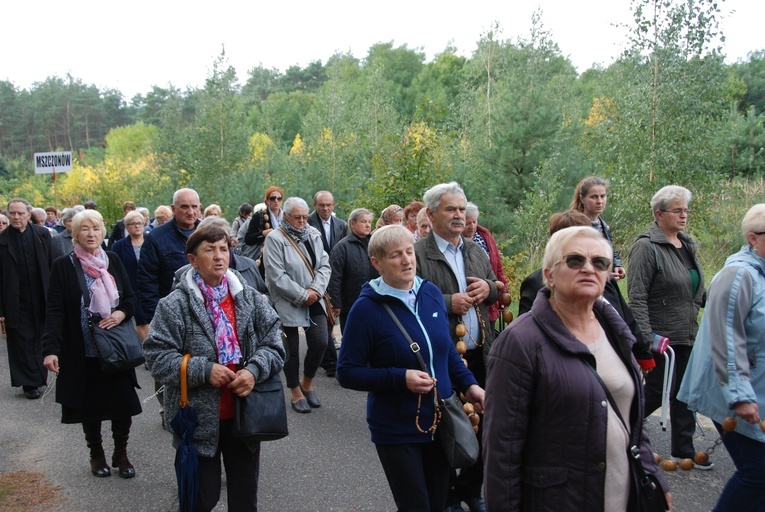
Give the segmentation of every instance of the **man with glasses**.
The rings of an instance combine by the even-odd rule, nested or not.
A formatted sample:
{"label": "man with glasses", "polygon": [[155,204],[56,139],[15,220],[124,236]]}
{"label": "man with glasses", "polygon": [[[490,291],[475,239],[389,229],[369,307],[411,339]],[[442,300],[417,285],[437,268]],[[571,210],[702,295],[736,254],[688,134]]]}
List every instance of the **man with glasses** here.
{"label": "man with glasses", "polygon": [[[466,222],[466,208],[467,202],[464,192],[456,182],[438,184],[425,192],[423,198],[432,227],[428,236],[417,241],[415,247],[417,273],[423,278],[433,282],[442,291],[446,308],[449,313],[450,332],[454,343],[463,341],[467,349],[463,356],[481,388],[486,386],[485,358],[494,339],[494,331],[489,320],[487,306],[497,301],[499,292],[495,284],[496,278],[486,253],[478,244],[462,237]],[[481,495],[483,480],[483,462],[481,456],[473,466],[461,470],[459,476],[453,476],[450,485],[447,510],[462,510],[460,502],[466,502],[471,512],[482,512],[486,509]],[[458,324],[466,330],[462,336],[457,336]],[[480,443],[482,432],[482,422],[477,434]]]}
{"label": "man with glasses", "polygon": [[[348,224],[343,220],[333,215],[334,208],[336,203],[331,192],[323,190],[315,193],[313,203],[314,211],[308,216],[308,224],[314,227],[320,232],[325,252],[329,255],[336,244],[348,234]],[[337,354],[332,325],[328,325],[328,344],[321,365],[328,377],[336,376]]]}
{"label": "man with glasses", "polygon": [[42,388],[47,383],[47,371],[43,365],[41,341],[45,323],[46,299],[52,255],[50,243],[51,237],[48,229],[29,223],[32,207],[26,199],[16,198],[9,202],[7,213],[11,225],[0,234],[0,322],[5,325],[12,387],[22,387],[27,399],[39,399],[42,395]]}

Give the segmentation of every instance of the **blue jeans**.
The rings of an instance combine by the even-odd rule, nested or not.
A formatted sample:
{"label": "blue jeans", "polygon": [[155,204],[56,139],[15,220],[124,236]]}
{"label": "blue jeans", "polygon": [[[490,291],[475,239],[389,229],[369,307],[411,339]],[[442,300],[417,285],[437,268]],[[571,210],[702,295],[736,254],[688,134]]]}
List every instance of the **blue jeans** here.
{"label": "blue jeans", "polygon": [[716,428],[723,438],[723,442],[736,467],[736,471],[725,486],[714,511],[719,512],[733,511],[741,512],[761,510],[765,499],[765,444],[734,431],[723,435],[721,425],[714,423]]}

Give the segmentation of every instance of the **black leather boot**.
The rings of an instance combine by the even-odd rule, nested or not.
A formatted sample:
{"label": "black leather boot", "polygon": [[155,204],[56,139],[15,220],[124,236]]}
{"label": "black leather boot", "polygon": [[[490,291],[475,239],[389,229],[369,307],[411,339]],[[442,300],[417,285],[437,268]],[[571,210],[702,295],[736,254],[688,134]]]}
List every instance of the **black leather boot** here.
{"label": "black leather boot", "polygon": [[84,430],[87,445],[90,451],[90,460],[91,472],[97,477],[101,478],[111,476],[111,471],[106,461],[104,451],[102,446],[101,425],[100,421],[92,423],[83,423],[83,432]]}
{"label": "black leather boot", "polygon": [[114,451],[112,459],[112,468],[119,468],[119,476],[123,478],[133,478],[135,474],[134,466],[130,463],[126,452],[130,429],[132,422],[131,418],[126,419],[112,420],[112,432],[114,443]]}

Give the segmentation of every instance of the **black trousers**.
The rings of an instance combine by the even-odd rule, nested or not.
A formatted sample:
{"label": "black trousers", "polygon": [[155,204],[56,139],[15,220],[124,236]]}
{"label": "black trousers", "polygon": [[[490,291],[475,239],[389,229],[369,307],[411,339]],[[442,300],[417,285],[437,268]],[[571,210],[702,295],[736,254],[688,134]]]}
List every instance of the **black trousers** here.
{"label": "black trousers", "polygon": [[327,344],[321,363],[321,367],[325,370],[335,370],[337,365],[337,350],[335,346],[335,341],[333,333],[333,327],[335,326],[329,324],[327,320],[327,332],[328,330]]}
{"label": "black trousers", "polygon": [[[670,398],[671,454],[677,457],[686,457],[693,458],[695,451],[692,438],[695,431],[695,420],[694,416],[685,403],[680,401],[676,398],[679,387],[685,373],[690,356],[692,347],[685,345],[672,345],[675,355],[675,367],[673,379],[670,389]],[[664,356],[654,353],[656,367],[646,375],[645,392],[645,418],[650,415],[661,406],[661,401],[665,364]]]}
{"label": "black trousers", "polygon": [[260,445],[253,453],[241,439],[231,435],[233,419],[220,421],[220,429],[217,453],[212,457],[199,457],[199,479],[200,485],[196,508],[196,512],[208,512],[214,509],[220,498],[221,484],[221,455],[225,466],[227,486],[227,503],[229,512],[257,512],[257,498],[259,471]]}
{"label": "black trousers", "polygon": [[[458,476],[455,470],[451,470],[449,495],[448,496],[448,505],[456,504],[467,499],[477,498],[481,497],[483,481],[482,439],[483,425],[483,417],[479,425],[479,429],[476,435],[478,439],[479,449],[479,455],[475,464],[468,468],[461,469]],[[462,356],[468,361],[468,367],[473,373],[479,385],[484,389],[486,382],[486,371],[483,356],[483,348],[480,347],[467,352]]]}
{"label": "black trousers", "polygon": [[449,466],[440,440],[436,437],[432,442],[417,444],[387,445],[376,444],[377,452],[399,512],[442,512],[446,505],[449,477]]}
{"label": "black trousers", "polygon": [[[303,367],[303,374],[310,378],[314,378],[326,349],[327,339],[327,318],[322,314],[311,317],[312,324],[309,328],[304,329],[307,347]],[[292,389],[298,387],[300,378],[299,339],[298,327],[290,327],[282,326],[283,331],[286,337],[284,343],[287,354],[283,369],[286,379],[287,386]]]}

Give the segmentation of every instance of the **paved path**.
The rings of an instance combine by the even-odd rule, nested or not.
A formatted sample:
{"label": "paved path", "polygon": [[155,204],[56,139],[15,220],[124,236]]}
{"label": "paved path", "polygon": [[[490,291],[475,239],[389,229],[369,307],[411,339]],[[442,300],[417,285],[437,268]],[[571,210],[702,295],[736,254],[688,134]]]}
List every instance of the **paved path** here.
{"label": "paved path", "polygon": [[[53,392],[42,400],[32,401],[25,399],[20,389],[9,386],[6,344],[2,340],[0,346],[0,473],[21,470],[43,473],[53,485],[60,487],[58,503],[46,510],[67,511],[175,511],[177,506],[171,435],[160,426],[157,404],[154,399],[145,404],[143,414],[135,417],[128,452],[138,474],[133,480],[124,480],[115,475],[101,480],[90,475],[87,448],[79,425],[60,424],[60,406],[53,401]],[[263,511],[387,511],[396,509],[370,439],[365,420],[365,394],[343,389],[320,370],[315,387],[324,407],[302,416],[288,409],[291,435],[283,440],[262,444],[259,508]],[[717,468],[709,472],[693,471],[668,474],[675,501],[675,510],[681,512],[711,511],[721,489],[733,470],[732,463],[722,447],[712,456]],[[668,455],[669,433],[659,431],[657,416],[648,420],[648,427],[658,453]],[[143,398],[151,394],[153,383],[147,371],[141,367],[137,371],[141,387],[138,395]],[[707,430],[704,438],[697,440],[697,448],[711,445],[717,436]],[[110,454],[111,446],[108,421],[104,426],[106,451]],[[225,510],[225,488],[224,495],[217,510]]]}

